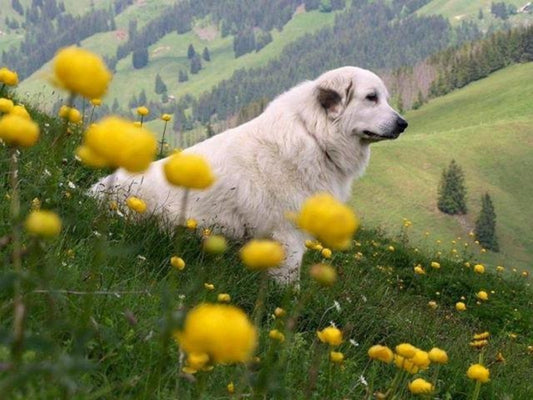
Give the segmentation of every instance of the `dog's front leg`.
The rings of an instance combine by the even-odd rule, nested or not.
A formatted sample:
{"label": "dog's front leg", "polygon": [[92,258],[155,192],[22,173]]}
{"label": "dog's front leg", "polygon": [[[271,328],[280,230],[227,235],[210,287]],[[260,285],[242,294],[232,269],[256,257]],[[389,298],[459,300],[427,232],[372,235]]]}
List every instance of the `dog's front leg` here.
{"label": "dog's front leg", "polygon": [[273,239],[279,242],[283,245],[285,252],[285,259],[282,265],[278,268],[274,268],[269,270],[270,275],[280,284],[284,285],[293,284],[298,284],[300,275],[300,268],[303,255],[305,251],[304,238],[302,234],[293,228],[273,233]]}

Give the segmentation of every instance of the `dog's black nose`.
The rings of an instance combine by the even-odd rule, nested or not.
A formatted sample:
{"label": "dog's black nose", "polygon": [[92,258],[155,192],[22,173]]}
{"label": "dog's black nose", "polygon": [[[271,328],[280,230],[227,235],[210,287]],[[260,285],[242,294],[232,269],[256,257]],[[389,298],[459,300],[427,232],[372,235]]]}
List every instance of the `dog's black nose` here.
{"label": "dog's black nose", "polygon": [[408,122],[402,118],[400,117],[398,117],[396,123],[396,134],[398,135],[403,132],[405,131],[405,130],[408,126]]}

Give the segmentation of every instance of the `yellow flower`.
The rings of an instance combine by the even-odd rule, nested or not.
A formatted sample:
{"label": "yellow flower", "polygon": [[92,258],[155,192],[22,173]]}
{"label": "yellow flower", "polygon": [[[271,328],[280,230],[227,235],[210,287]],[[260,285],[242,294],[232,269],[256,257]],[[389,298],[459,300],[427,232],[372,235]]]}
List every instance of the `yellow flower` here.
{"label": "yellow flower", "polygon": [[139,107],[138,107],[136,111],[137,111],[137,114],[141,116],[145,116],[149,114],[149,109],[147,107],[143,106]]}
{"label": "yellow flower", "polygon": [[183,350],[188,353],[206,353],[214,363],[226,363],[245,362],[250,360],[257,344],[257,334],[256,329],[242,310],[231,305],[203,303],[194,308],[186,316],[183,329],[174,333],[175,338]]}
{"label": "yellow flower", "polygon": [[456,310],[459,311],[464,311],[466,310],[466,306],[464,302],[457,302],[455,306]]}
{"label": "yellow flower", "polygon": [[205,238],[203,242],[203,249],[207,252],[213,254],[221,254],[225,252],[227,248],[227,241],[223,236],[219,235],[212,235]]}
{"label": "yellow flower", "polygon": [[186,223],[186,227],[189,229],[193,230],[197,228],[197,221],[195,219],[189,218],[191,219],[187,219]]}
{"label": "yellow flower", "polygon": [[142,123],[139,121],[134,121],[133,124],[133,126],[137,128],[141,128],[142,127]]}
{"label": "yellow flower", "polygon": [[8,86],[16,86],[18,83],[18,74],[15,72],[3,67],[4,68],[0,68],[0,83],[2,83]]}
{"label": "yellow flower", "polygon": [[145,212],[147,208],[147,206],[145,202],[141,199],[133,196],[126,198],[126,205],[132,210],[136,212],[141,214]]}
{"label": "yellow flower", "polygon": [[488,293],[485,291],[479,291],[475,296],[481,300],[486,301],[488,300]]}
{"label": "yellow flower", "polygon": [[213,291],[215,288],[214,284],[210,283],[204,283],[204,288],[210,291]]}
{"label": "yellow flower", "polygon": [[435,269],[440,269],[441,265],[440,267],[440,263],[434,261],[432,262],[431,263],[431,267]]}
{"label": "yellow flower", "polygon": [[408,372],[412,374],[414,374],[418,372],[419,371],[419,367],[415,365],[408,359],[400,355],[396,354],[394,356],[394,360],[395,364],[398,368],[403,369]]}
{"label": "yellow flower", "polygon": [[229,294],[225,293],[220,293],[219,295],[218,293],[217,300],[218,302],[229,303],[231,300],[231,296]]}
{"label": "yellow flower", "polygon": [[96,124],[92,124],[85,134],[83,146],[77,150],[77,154],[86,165],[97,167],[105,166],[116,167],[122,167],[131,172],[139,172],[144,171],[155,157],[157,146],[155,138],[149,131],[143,128],[136,128],[129,121],[116,117],[107,117]]}
{"label": "yellow flower", "polygon": [[161,117],[162,120],[166,122],[170,121],[171,119],[171,115],[169,114],[162,114]]}
{"label": "yellow flower", "polygon": [[331,258],[332,254],[332,252],[331,250],[327,248],[323,248],[321,252],[321,253],[324,258],[329,258],[327,259]]}
{"label": "yellow flower", "polygon": [[5,98],[0,98],[0,112],[3,113],[10,113],[14,105],[12,100]]}
{"label": "yellow flower", "polygon": [[269,334],[269,338],[281,342],[281,343],[285,341],[285,337],[283,333],[276,329],[272,329],[274,330],[270,330]]}
{"label": "yellow flower", "polygon": [[323,286],[332,286],[336,282],[337,278],[337,274],[335,269],[331,265],[320,263],[321,264],[316,264],[311,267],[309,272],[311,277],[318,283]]}
{"label": "yellow flower", "polygon": [[341,364],[344,360],[344,356],[342,352],[331,351],[330,354],[330,361],[337,364]]}
{"label": "yellow flower", "polygon": [[395,349],[397,354],[405,358],[409,359],[415,356],[416,352],[418,349],[414,346],[408,343],[403,343],[398,345],[397,345]]}
{"label": "yellow flower", "polygon": [[41,201],[39,198],[35,197],[31,202],[31,211],[36,211],[41,209],[42,202]]}
{"label": "yellow flower", "polygon": [[57,214],[51,211],[43,210],[37,210],[31,212],[28,216],[25,221],[25,228],[30,234],[42,237],[48,238],[58,236],[61,230],[62,226],[61,220]]}
{"label": "yellow flower", "polygon": [[35,144],[39,137],[39,127],[36,123],[18,115],[8,114],[0,118],[0,137],[6,144],[14,146],[29,147]]}
{"label": "yellow flower", "polygon": [[500,352],[498,352],[496,358],[496,362],[500,362],[505,363],[506,361],[502,353]]}
{"label": "yellow flower", "polygon": [[446,364],[448,361],[448,357],[447,352],[439,348],[435,347],[430,350],[428,354],[431,361],[435,363],[442,364]]}
{"label": "yellow flower", "polygon": [[99,56],[89,51],[73,46],[61,49],[57,52],[53,62],[54,64],[54,82],[63,88],[69,91],[80,95],[88,99],[101,98],[107,91],[108,86],[112,76],[105,64]]}
{"label": "yellow flower", "polygon": [[230,382],[227,386],[227,390],[229,394],[233,394],[235,391],[235,387],[233,382]]}
{"label": "yellow flower", "polygon": [[101,105],[102,104],[102,100],[99,98],[94,98],[90,100],[90,102],[93,106],[97,107]]}
{"label": "yellow flower", "polygon": [[209,361],[209,357],[208,354],[204,353],[189,353],[187,359],[187,365],[188,367],[197,371],[205,367]]}
{"label": "yellow flower", "polygon": [[15,115],[23,118],[27,120],[31,120],[31,116],[23,105],[14,105],[10,112],[11,115]]}
{"label": "yellow flower", "polygon": [[428,394],[432,392],[433,392],[434,388],[432,384],[421,378],[418,378],[408,383],[408,388],[411,393],[416,394]]}
{"label": "yellow flower", "polygon": [[326,328],[321,331],[317,331],[317,335],[320,341],[328,344],[331,346],[337,346],[341,344],[343,339],[342,336],[342,332],[336,327],[331,326]]}
{"label": "yellow flower", "polygon": [[502,266],[497,266],[496,269],[497,272],[503,272],[505,268]]}
{"label": "yellow flower", "polygon": [[468,378],[482,383],[485,383],[489,381],[490,373],[490,371],[482,365],[480,364],[473,364],[468,368],[467,373]]}
{"label": "yellow flower", "polygon": [[468,344],[472,347],[478,348],[478,349],[483,347],[487,345],[488,344],[488,340],[475,340],[471,342]]}
{"label": "yellow flower", "polygon": [[395,250],[396,249],[392,246],[389,246],[388,249],[389,251],[394,252]]}
{"label": "yellow flower", "polygon": [[166,178],[171,184],[192,189],[205,189],[212,185],[215,179],[209,165],[203,157],[195,154],[188,154],[181,152],[171,156],[165,163],[163,168]]}
{"label": "yellow flower", "polygon": [[414,267],[414,270],[415,274],[422,275],[426,274],[426,273],[422,266],[419,264]]}
{"label": "yellow flower", "polygon": [[176,256],[172,256],[170,259],[170,262],[171,266],[179,270],[183,270],[185,268],[186,264],[184,260],[180,257]]}
{"label": "yellow flower", "polygon": [[368,354],[371,359],[375,359],[386,363],[391,363],[393,360],[394,356],[392,350],[386,346],[379,345],[375,345],[371,347],[370,347],[368,351]]}
{"label": "yellow flower", "polygon": [[351,239],[359,224],[359,222],[354,213],[350,208],[336,200],[332,195],[325,193],[319,193],[309,198],[304,202],[300,211],[296,218],[297,225],[302,229],[313,235],[325,245],[334,249],[344,249],[348,247]]}
{"label": "yellow flower", "polygon": [[270,240],[263,240],[253,239],[240,249],[240,255],[241,259],[248,269],[253,270],[265,270],[271,268],[278,267],[283,260],[285,256],[283,248],[280,243]]}
{"label": "yellow flower", "polygon": [[68,114],[67,119],[68,117],[69,122],[76,124],[80,123],[82,120],[82,116],[80,112],[76,109],[74,108],[70,108]]}
{"label": "yellow flower", "polygon": [[286,311],[282,308],[278,307],[274,310],[274,315],[278,318],[280,318],[286,315]]}
{"label": "yellow flower", "polygon": [[409,360],[415,365],[421,369],[427,369],[429,366],[431,361],[428,353],[422,350],[417,350],[414,356]]}
{"label": "yellow flower", "polygon": [[428,302],[428,306],[433,309],[436,309],[438,306],[437,302],[432,300]]}
{"label": "yellow flower", "polygon": [[478,273],[479,274],[483,274],[485,271],[485,267],[481,264],[476,264],[474,267],[474,272]]}

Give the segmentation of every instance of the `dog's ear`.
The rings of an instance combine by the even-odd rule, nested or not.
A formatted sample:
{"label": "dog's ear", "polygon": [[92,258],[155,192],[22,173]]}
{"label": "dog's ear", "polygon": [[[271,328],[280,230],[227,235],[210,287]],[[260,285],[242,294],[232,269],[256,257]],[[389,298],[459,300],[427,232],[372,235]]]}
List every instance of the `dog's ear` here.
{"label": "dog's ear", "polygon": [[336,118],[342,114],[347,104],[353,95],[352,86],[351,80],[348,87],[340,92],[334,89],[322,86],[318,86],[317,99],[321,106],[327,111],[328,115],[332,118]]}

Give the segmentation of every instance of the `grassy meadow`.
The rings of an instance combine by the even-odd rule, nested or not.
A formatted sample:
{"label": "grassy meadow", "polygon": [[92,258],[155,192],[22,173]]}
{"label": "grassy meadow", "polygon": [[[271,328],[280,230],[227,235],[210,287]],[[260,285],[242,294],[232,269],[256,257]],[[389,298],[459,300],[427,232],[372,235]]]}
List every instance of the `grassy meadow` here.
{"label": "grassy meadow", "polygon": [[[125,205],[100,204],[86,194],[89,187],[107,171],[86,168],[73,154],[85,131],[81,125],[70,125],[67,136],[54,143],[65,130],[65,122],[26,106],[42,131],[36,146],[15,150],[2,143],[0,165],[5,182],[0,188],[0,248],[3,267],[0,274],[0,397],[12,399],[236,399],[410,399],[418,398],[459,399],[528,399],[533,391],[530,375],[533,364],[533,299],[529,274],[483,263],[476,248],[457,246],[456,254],[434,244],[432,235],[422,246],[414,242],[421,230],[430,230],[440,219],[402,220],[420,200],[415,182],[403,181],[412,190],[397,198],[397,209],[384,211],[377,193],[371,206],[355,202],[356,213],[364,218],[347,251],[324,252],[315,247],[306,253],[299,288],[278,286],[262,272],[247,271],[238,255],[243,243],[230,242],[225,252],[213,254],[202,247],[210,232],[198,234],[182,226],[163,233],[153,217],[139,215]],[[249,362],[233,364],[212,363],[212,367],[192,373],[172,334],[182,330],[189,311],[202,302],[217,303],[220,294],[229,294],[231,304],[243,309],[258,331],[258,346]],[[435,120],[428,114],[431,107],[446,109],[457,103],[445,96],[409,116],[414,129],[399,142],[377,147],[367,179],[382,179],[375,188],[399,189],[375,171],[381,160],[388,159],[382,170],[393,172],[402,152],[387,156],[385,152],[424,136],[443,139],[472,127],[449,122],[445,133],[418,131],[414,121]],[[426,351],[436,347],[446,350],[450,361],[411,374],[391,364],[369,359],[368,349],[375,344],[394,347],[406,341]],[[24,231],[23,222],[33,208],[56,211],[63,223],[60,235],[40,240]],[[369,210],[382,210],[396,226],[391,235],[369,228]],[[330,264],[339,278],[330,286],[323,286],[309,274],[312,266],[318,263]],[[490,381],[478,385],[465,375],[470,364],[481,363],[490,370]],[[317,332],[333,325],[342,331],[342,343],[329,346],[317,337]],[[435,386],[431,393],[420,396],[409,393],[407,383],[421,377]],[[531,70],[531,65],[513,67],[488,79],[502,80]],[[421,155],[405,145],[404,150],[438,173],[443,165],[433,166],[431,153]],[[488,342],[480,349],[471,346],[474,333],[490,332]],[[186,264],[182,270],[171,265],[171,256],[180,256]],[[330,362],[330,351],[342,352],[343,361]],[[17,99],[18,92],[3,89],[2,96]],[[13,164],[15,155],[19,171],[13,184]],[[457,107],[449,112],[459,117],[466,106]],[[20,217],[12,210],[18,203],[17,192],[20,197]],[[495,195],[498,216],[504,211]],[[472,105],[487,98],[484,91]],[[464,303],[465,311],[456,309],[458,301]],[[499,119],[488,126],[499,126],[505,121]],[[438,142],[431,151],[442,151]],[[512,102],[521,96],[505,98]]]}
{"label": "grassy meadow", "polygon": [[[530,200],[533,195],[533,181],[522,172],[533,169],[533,144],[531,140],[533,132],[533,97],[527,94],[533,92],[533,62],[508,67],[452,93],[430,101],[419,109],[406,113],[410,126],[400,140],[374,145],[370,164],[365,175],[353,185],[353,205],[361,214],[366,224],[394,232],[398,223],[404,217],[413,221],[413,242],[427,250],[449,253],[453,247],[462,248],[465,244],[485,262],[494,266],[501,265],[531,270],[533,257],[533,239],[528,222],[533,220],[533,211]],[[454,158],[463,169],[466,181],[468,214],[458,217],[444,214],[437,209],[437,190],[442,171]],[[501,248],[499,253],[480,253],[481,248],[467,235],[473,228],[481,206],[481,197],[487,191],[494,201],[497,219],[496,228]],[[452,239],[459,244],[452,245]],[[443,243],[436,245],[437,239]]]}

